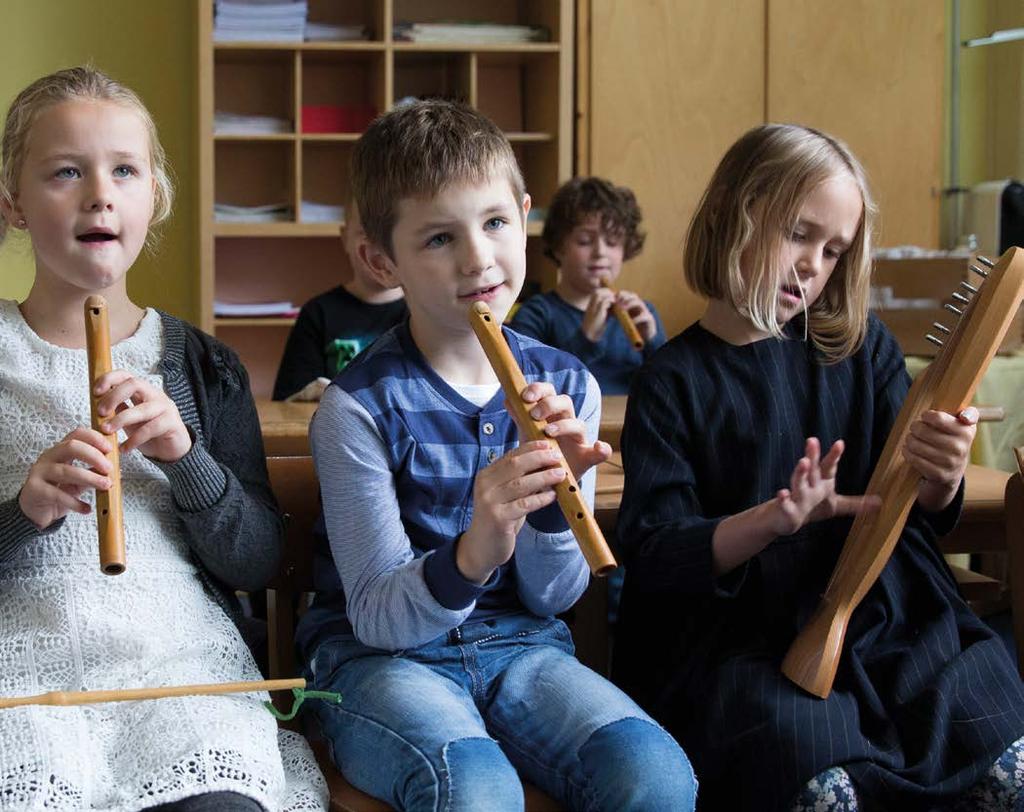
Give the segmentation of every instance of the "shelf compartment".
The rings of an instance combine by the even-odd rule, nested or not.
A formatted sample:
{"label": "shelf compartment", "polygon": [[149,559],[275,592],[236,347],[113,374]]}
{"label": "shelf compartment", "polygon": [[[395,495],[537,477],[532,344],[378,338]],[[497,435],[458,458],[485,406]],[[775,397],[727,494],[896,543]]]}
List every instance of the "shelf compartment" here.
{"label": "shelf compartment", "polygon": [[[328,51],[304,51],[301,55],[301,99],[299,132],[304,136],[349,134],[357,135],[364,130],[369,121],[386,108],[385,76],[386,72],[384,52]],[[304,115],[301,108],[311,108],[311,114],[324,119],[328,125],[326,133],[323,128],[311,129],[309,114]]]}
{"label": "shelf compartment", "polygon": [[423,98],[441,98],[473,104],[475,99],[473,84],[475,55],[468,53],[461,54],[439,53],[395,53],[394,58],[394,103],[406,97]]}
{"label": "shelf compartment", "polygon": [[[216,53],[214,61],[214,111],[250,115],[269,116],[286,120],[291,124],[290,131],[294,134],[294,59],[292,54],[276,50],[254,49],[250,46]],[[219,139],[225,135],[215,133]]]}
{"label": "shelf compartment", "polygon": [[[348,0],[342,3],[335,0],[308,0],[308,18],[310,22],[338,25],[361,25],[367,29],[368,41],[380,42],[384,39],[385,25],[385,17],[384,0]],[[318,42],[306,44],[322,44]]]}
{"label": "shelf compartment", "polygon": [[[556,141],[537,143],[513,143],[513,149],[525,180],[526,190],[532,197],[532,206],[547,209],[559,185],[558,164],[559,158]],[[542,228],[541,224],[535,222],[527,225],[536,228],[538,235]]]}
{"label": "shelf compartment", "polygon": [[215,246],[215,257],[218,271],[214,288],[214,298],[221,301],[236,302],[289,301],[299,307],[316,295],[336,286],[349,277],[351,273],[338,228],[334,227],[333,236],[316,238],[302,237],[217,239]]}
{"label": "shelf compartment", "polygon": [[[564,35],[571,38],[573,31],[561,32],[560,3],[549,0],[491,0],[483,4],[477,0],[432,0],[428,4],[418,0],[393,0],[393,18],[395,22],[446,22],[454,20],[495,24],[541,26],[547,29],[550,35],[550,43],[558,44]],[[459,43],[444,43],[443,47],[449,50],[456,50]]]}
{"label": "shelf compartment", "polygon": [[215,145],[214,162],[214,202],[219,203],[247,206],[281,203],[294,206],[294,144],[290,142],[218,140]]}
{"label": "shelf compartment", "polygon": [[559,109],[557,87],[552,85],[550,77],[558,72],[558,56],[549,54],[540,55],[507,53],[477,53],[477,108],[507,132],[521,134],[520,140],[542,140],[558,131]]}
{"label": "shelf compartment", "polygon": [[[301,198],[305,201],[336,206],[347,206],[351,196],[350,161],[353,145],[349,143],[304,142],[302,146],[302,175]],[[311,225],[316,223],[302,223],[300,214],[300,224]],[[333,227],[337,230],[337,224]]]}

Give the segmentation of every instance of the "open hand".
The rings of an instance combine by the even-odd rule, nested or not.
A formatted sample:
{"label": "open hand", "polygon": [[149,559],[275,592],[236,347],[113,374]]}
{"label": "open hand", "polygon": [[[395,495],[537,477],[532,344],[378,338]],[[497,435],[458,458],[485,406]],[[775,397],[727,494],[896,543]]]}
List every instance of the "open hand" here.
{"label": "open hand", "polygon": [[825,456],[821,458],[820,442],[816,437],[806,439],[805,454],[797,463],[791,476],[790,488],[779,490],[772,505],[772,530],[777,535],[790,535],[809,523],[837,516],[854,514],[879,508],[880,500],[878,496],[847,496],[836,494],[835,481],[838,464],[844,449],[843,440],[837,440]]}

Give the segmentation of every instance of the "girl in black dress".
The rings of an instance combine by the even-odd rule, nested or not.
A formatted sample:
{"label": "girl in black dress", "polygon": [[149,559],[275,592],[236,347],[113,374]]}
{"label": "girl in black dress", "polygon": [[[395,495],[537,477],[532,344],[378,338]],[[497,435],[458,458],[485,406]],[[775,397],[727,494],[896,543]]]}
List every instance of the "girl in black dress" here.
{"label": "girl in black dress", "polygon": [[626,477],[619,528],[627,574],[616,651],[615,678],[676,735],[694,761],[701,783],[700,808],[725,810],[980,809],[1011,810],[1024,803],[1024,690],[1004,645],[967,607],[934,540],[954,528],[963,502],[962,479],[975,431],[976,409],[957,415],[929,411],[916,422],[901,453],[921,477],[915,505],[891,560],[852,617],[832,693],[822,701],[789,682],[779,671],[784,653],[819,601],[856,512],[878,509],[878,499],[862,495],[910,385],[903,358],[894,338],[867,309],[874,207],[863,169],[845,145],[824,134],[799,126],[765,125],[750,131],[731,147],[716,170],[690,227],[683,261],[688,283],[710,300],[705,316],[662,348],[633,382],[622,441]]}

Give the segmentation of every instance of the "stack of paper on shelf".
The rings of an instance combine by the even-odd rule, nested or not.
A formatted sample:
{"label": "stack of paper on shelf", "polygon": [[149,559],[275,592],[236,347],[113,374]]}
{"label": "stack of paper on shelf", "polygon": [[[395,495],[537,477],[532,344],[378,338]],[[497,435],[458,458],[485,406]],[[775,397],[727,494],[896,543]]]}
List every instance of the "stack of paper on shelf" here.
{"label": "stack of paper on shelf", "polygon": [[252,206],[243,206],[221,203],[214,203],[214,219],[218,222],[249,223],[262,223],[288,221],[292,220],[292,209],[289,205],[282,203],[275,203]]}
{"label": "stack of paper on shelf", "polygon": [[295,317],[300,310],[291,301],[241,303],[226,302],[214,300],[214,315],[220,317],[237,317],[260,318],[279,317],[286,318]]}
{"label": "stack of paper on shelf", "polygon": [[217,0],[215,5],[214,42],[246,41],[303,42],[307,15],[307,2],[283,2],[279,0]]}
{"label": "stack of paper on shelf", "polygon": [[344,220],[344,205],[339,205],[319,203],[302,199],[300,206],[300,221],[308,223],[339,223]]}
{"label": "stack of paper on shelf", "polygon": [[307,21],[305,28],[305,41],[350,41],[365,40],[369,38],[366,26],[360,25],[338,25],[311,21]]}
{"label": "stack of paper on shelf", "polygon": [[290,120],[273,116],[240,114],[226,111],[216,111],[214,115],[214,135],[254,135],[288,133],[292,132],[292,124]]}
{"label": "stack of paper on shelf", "polygon": [[403,22],[394,25],[394,39],[400,41],[431,43],[516,43],[548,41],[550,37],[548,30],[542,27],[469,22],[425,23]]}

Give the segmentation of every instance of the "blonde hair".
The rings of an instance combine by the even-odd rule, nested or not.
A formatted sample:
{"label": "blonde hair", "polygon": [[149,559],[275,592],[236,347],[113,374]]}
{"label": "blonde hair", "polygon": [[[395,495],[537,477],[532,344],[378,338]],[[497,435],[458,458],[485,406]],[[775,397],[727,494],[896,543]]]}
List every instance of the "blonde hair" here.
{"label": "blonde hair", "polygon": [[354,196],[358,202],[363,228],[369,241],[383,249],[393,258],[392,234],[397,218],[397,207],[400,200],[413,197],[431,198],[453,184],[483,182],[495,174],[505,175],[518,205],[525,199],[525,185],[511,145],[502,131],[484,115],[464,104],[445,100],[423,100],[401,105],[377,118],[362,135],[353,151],[351,171]]}
{"label": "blonde hair", "polygon": [[[91,66],[80,66],[59,71],[38,79],[20,92],[8,110],[0,143],[0,200],[13,208],[18,192],[18,181],[27,151],[31,128],[40,114],[53,105],[72,100],[90,100],[110,102],[121,105],[137,113],[145,125],[149,138],[151,167],[155,181],[154,207],[148,244],[153,238],[152,228],[167,219],[171,213],[173,190],[165,153],[159,139],[153,118],[144,104],[135,92]],[[6,235],[8,223],[0,217],[0,244]]]}
{"label": "blonde hair", "polygon": [[[779,287],[792,271],[780,262],[782,243],[792,233],[809,193],[838,174],[850,174],[858,186],[863,204],[862,218],[851,245],[842,255],[821,294],[807,311],[808,335],[826,363],[835,363],[855,353],[862,343],[867,329],[872,240],[877,212],[862,165],[845,144],[826,134],[806,127],[783,124],[767,124],[751,129],[730,147],[716,169],[688,229],[684,254],[684,270],[687,283],[703,296],[728,301],[760,330],[782,338],[783,330],[776,318]],[[748,278],[743,278],[740,261],[744,256],[748,264]]]}

